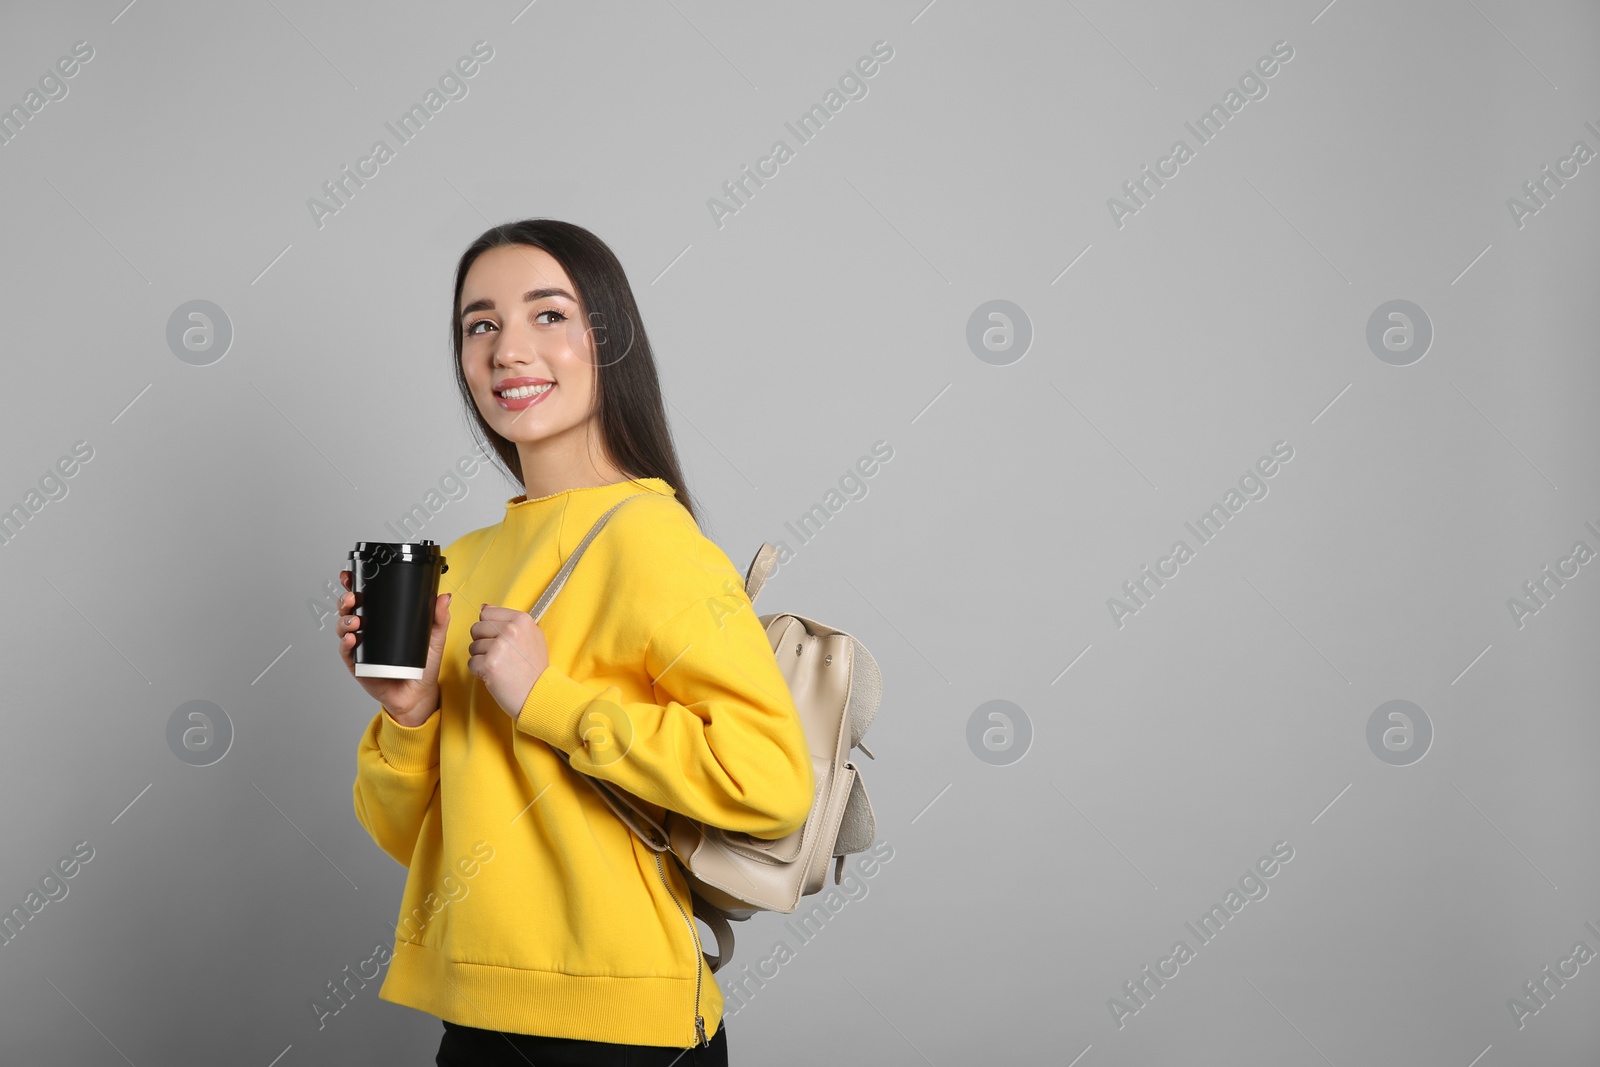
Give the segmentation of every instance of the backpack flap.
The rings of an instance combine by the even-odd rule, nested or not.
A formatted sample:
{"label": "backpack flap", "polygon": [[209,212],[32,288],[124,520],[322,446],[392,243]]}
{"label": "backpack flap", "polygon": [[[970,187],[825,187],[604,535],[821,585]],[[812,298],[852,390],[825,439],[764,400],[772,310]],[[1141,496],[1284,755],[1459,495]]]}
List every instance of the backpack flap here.
{"label": "backpack flap", "polygon": [[[862,778],[856,773],[833,849],[833,855],[842,859],[845,855],[861,852],[870,847],[875,837],[875,816]],[[856,766],[850,762],[849,767],[854,771]],[[835,883],[839,881],[837,867]]]}
{"label": "backpack flap", "polygon": [[862,743],[878,711],[882,696],[882,676],[876,660],[861,642],[850,635],[844,634],[851,642],[851,678],[848,714],[850,721],[850,747],[861,747],[870,758],[874,758]]}
{"label": "backpack flap", "polygon": [[[860,642],[850,636],[852,644],[852,674],[847,715],[850,732],[850,747],[860,747],[871,757],[862,742],[875,717],[881,701],[882,689],[881,674],[874,658]],[[863,780],[858,773],[855,777],[833,848],[833,855],[838,858],[835,868],[835,884],[839,883],[842,876],[843,858],[847,855],[863,851],[872,845],[875,835],[875,815]],[[853,763],[847,763],[852,770],[858,770]]]}

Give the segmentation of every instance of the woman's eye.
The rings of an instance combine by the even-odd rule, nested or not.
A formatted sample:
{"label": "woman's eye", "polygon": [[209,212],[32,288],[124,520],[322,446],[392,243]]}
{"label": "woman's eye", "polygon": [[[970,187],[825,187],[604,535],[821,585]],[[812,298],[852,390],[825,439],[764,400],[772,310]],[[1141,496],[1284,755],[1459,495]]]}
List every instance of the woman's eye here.
{"label": "woman's eye", "polygon": [[[497,328],[491,320],[478,320],[465,327],[464,335],[474,335],[482,333],[477,327],[486,326]],[[538,321],[547,315],[554,315],[556,321],[566,321],[567,316],[557,309],[549,308],[536,313],[534,320]]]}

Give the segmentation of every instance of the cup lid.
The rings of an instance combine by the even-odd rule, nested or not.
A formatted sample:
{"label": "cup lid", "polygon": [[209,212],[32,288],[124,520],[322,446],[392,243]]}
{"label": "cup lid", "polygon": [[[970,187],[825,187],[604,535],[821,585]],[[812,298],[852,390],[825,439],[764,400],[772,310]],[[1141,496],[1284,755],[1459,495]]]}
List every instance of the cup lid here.
{"label": "cup lid", "polygon": [[381,542],[359,541],[356,546],[347,556],[351,559],[388,556],[408,560],[430,560],[440,557],[440,546],[431,540],[427,539],[420,542]]}

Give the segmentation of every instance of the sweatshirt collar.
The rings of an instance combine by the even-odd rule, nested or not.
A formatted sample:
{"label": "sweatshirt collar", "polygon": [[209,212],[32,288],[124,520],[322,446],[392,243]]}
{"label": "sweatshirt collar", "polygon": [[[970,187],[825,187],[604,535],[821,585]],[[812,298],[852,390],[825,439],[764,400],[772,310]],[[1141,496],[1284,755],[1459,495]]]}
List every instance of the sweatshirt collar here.
{"label": "sweatshirt collar", "polygon": [[538,505],[560,501],[567,496],[619,498],[632,492],[647,491],[669,496],[675,496],[675,491],[669,483],[657,477],[644,477],[598,486],[573,488],[527,500],[525,493],[506,500],[507,516],[520,509],[527,510],[538,510]]}

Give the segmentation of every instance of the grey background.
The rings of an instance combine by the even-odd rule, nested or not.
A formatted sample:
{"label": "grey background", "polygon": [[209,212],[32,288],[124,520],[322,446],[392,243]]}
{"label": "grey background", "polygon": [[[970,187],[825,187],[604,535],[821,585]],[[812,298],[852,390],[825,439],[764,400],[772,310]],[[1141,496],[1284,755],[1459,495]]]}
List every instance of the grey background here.
{"label": "grey background", "polygon": [[[1600,926],[1595,696],[1600,580],[1592,563],[1519,629],[1505,602],[1600,522],[1594,417],[1599,162],[1590,164],[1519,230],[1505,202],[1600,123],[1599,11],[1579,2],[1113,4],[826,3],[777,10],[730,3],[217,4],[113,3],[6,6],[0,28],[0,103],[14,103],[79,39],[96,55],[0,154],[5,336],[0,505],[9,509],[81,438],[95,455],[1,552],[7,744],[0,746],[0,902],[9,910],[80,839],[96,855],[0,955],[0,1061],[30,1064],[431,1064],[439,1022],[364,992],[319,1031],[309,1001],[391,934],[405,873],[368,839],[350,808],[357,739],[373,712],[308,607],[356,539],[377,539],[470,448],[444,334],[455,259],[488,224],[535,215],[572,220],[599,233],[627,266],[656,349],[678,446],[709,533],[741,567],[767,539],[799,548],[757,603],[845,625],[876,653],[887,687],[864,770],[893,861],[727,1025],[735,1063],[810,1064],[825,1034],[839,1063],[1588,1065],[1600,1051],[1600,965],[1590,963],[1519,1030],[1506,1001]],[[1280,439],[1295,458],[1135,616],[1115,626],[1106,603]],[[495,57],[320,230],[305,204],[480,39]],[[1107,1005],[1279,840],[1296,850],[1269,887],[1120,1029]],[[1106,204],[1281,39],[1295,57],[1121,229]],[[1366,347],[1367,317],[1392,298],[1420,304],[1436,333],[1425,359],[1391,367]],[[1423,707],[1435,733],[1425,759],[1392,767],[1367,747],[1367,718],[1391,698]],[[191,699],[222,706],[235,734],[222,761],[189,767],[167,748],[168,717]],[[197,298],[222,307],[235,334],[221,361],[192,367],[166,345],[168,316]],[[1021,360],[995,367],[966,346],[968,316],[995,298],[1025,309],[1034,339]],[[784,530],[880,439],[895,456],[804,548]],[[1032,733],[1025,758],[997,767],[968,748],[968,718],[991,699],[1021,707]],[[809,145],[784,130],[880,39],[895,55]],[[425,528],[440,543],[498,520],[518,487],[489,470]],[[720,229],[705,202],[781,137],[797,155]],[[782,933],[772,915],[741,925],[738,964],[755,962]]]}

